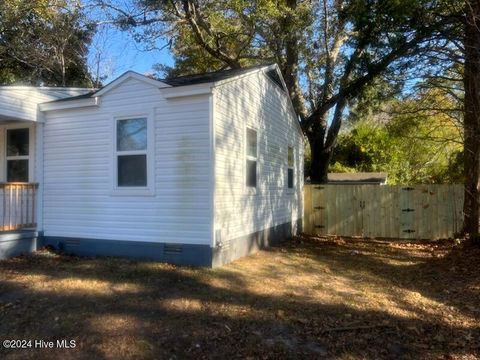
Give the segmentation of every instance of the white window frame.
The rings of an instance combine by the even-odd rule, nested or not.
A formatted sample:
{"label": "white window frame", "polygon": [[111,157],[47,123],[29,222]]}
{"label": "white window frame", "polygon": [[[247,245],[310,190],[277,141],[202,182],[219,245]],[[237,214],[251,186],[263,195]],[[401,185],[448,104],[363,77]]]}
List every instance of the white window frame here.
{"label": "white window frame", "polygon": [[[287,191],[293,193],[295,188],[295,162],[296,164],[295,157],[295,147],[292,145],[288,145],[287,148],[287,154],[286,159],[287,165],[286,184]],[[293,181],[292,187],[289,187],[288,178],[288,174],[289,170],[293,170],[293,177],[292,181]],[[289,150],[292,149],[292,157],[293,163],[291,166],[289,163]]]}
{"label": "white window frame", "polygon": [[[2,163],[1,178],[3,182],[7,182],[7,172],[8,160],[28,160],[28,176],[27,183],[31,183],[34,182],[34,154],[35,146],[34,142],[35,138],[34,130],[34,126],[31,124],[19,123],[21,124],[11,124],[3,126],[3,137],[4,141]],[[7,136],[8,130],[13,130],[16,129],[29,129],[29,154],[20,156],[7,156]]]}
{"label": "white window frame", "polygon": [[[258,189],[259,181],[259,135],[258,129],[252,126],[246,125],[244,132],[245,136],[244,137],[245,141],[244,142],[244,153],[245,157],[244,164],[244,177],[243,175],[244,186],[246,190],[249,194],[256,194]],[[255,161],[256,167],[256,186],[254,187],[247,185],[247,160]],[[250,156],[248,153],[248,130],[253,130],[256,134],[256,157]]]}
{"label": "white window frame", "polygon": [[[155,139],[154,116],[154,112],[153,110],[149,112],[137,112],[114,114],[111,117],[112,132],[111,146],[112,152],[110,168],[111,177],[111,195],[130,196],[151,196],[155,195],[155,174],[154,143]],[[117,151],[117,125],[119,120],[137,119],[139,118],[146,118],[147,122],[147,150]],[[125,155],[144,155],[145,153],[146,157],[147,185],[143,187],[131,186],[133,187],[118,186],[118,156]]]}

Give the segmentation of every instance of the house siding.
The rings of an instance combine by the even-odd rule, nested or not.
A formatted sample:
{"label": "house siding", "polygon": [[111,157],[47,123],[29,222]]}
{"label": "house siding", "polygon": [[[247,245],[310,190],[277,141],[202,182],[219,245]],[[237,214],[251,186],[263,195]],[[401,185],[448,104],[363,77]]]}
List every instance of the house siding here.
{"label": "house siding", "polygon": [[[102,96],[100,107],[53,111],[45,112],[44,141],[44,233],[46,237],[72,238],[211,245],[210,187],[211,179],[210,169],[209,102],[208,95],[165,100],[158,89],[151,85],[135,79],[129,79]],[[154,127],[154,191],[152,196],[131,196],[115,194],[112,190],[113,134],[113,116],[128,116],[141,112],[153,113]]]}
{"label": "house siding", "polygon": [[[303,212],[303,137],[298,128],[297,120],[292,110],[287,94],[261,72],[257,72],[223,84],[214,89],[215,157],[215,225],[216,245],[228,247],[230,241],[251,241],[253,235],[266,236],[270,233],[284,233],[285,225],[291,226],[292,233],[296,232],[295,224],[302,220]],[[245,158],[246,126],[257,130],[258,145],[257,176],[257,187],[255,192],[246,187]],[[294,189],[287,189],[287,151],[289,145],[294,147],[295,165],[294,171],[295,177]],[[243,252],[247,252],[245,244],[235,244]],[[245,253],[232,255],[228,261]]]}
{"label": "house siding", "polygon": [[83,94],[89,91],[88,89],[74,88],[43,88],[23,86],[2,86],[0,89],[0,117],[4,119],[10,118],[14,120],[16,119],[32,121],[39,121],[37,107],[40,103],[63,98]]}

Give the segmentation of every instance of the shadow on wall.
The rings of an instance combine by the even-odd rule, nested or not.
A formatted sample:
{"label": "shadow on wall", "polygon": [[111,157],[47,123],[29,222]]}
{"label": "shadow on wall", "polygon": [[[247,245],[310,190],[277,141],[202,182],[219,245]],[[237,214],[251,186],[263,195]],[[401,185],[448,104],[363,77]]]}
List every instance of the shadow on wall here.
{"label": "shadow on wall", "polygon": [[[295,222],[303,211],[302,190],[297,187],[303,183],[303,169],[301,169],[303,149],[295,148],[295,192],[288,189],[286,180],[288,168],[287,157],[288,147],[302,141],[295,128],[292,134],[291,125],[284,120],[297,121],[292,115],[285,94],[266,78],[258,76],[260,86],[256,86],[257,80],[252,81],[249,76],[219,89],[216,105],[218,111],[216,129],[216,162],[217,166],[216,203],[216,230],[221,230],[221,238],[224,242],[281,224]],[[257,166],[257,188],[247,188],[246,183],[245,127],[251,127],[257,130],[258,147]],[[256,244],[252,242],[249,246],[249,252],[255,250]],[[278,93],[280,96],[271,96]]]}

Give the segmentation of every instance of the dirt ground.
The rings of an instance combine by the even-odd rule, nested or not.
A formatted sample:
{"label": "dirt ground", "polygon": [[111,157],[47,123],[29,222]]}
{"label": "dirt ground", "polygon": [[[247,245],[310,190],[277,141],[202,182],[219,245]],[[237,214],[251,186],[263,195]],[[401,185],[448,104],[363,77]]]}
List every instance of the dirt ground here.
{"label": "dirt ground", "polygon": [[10,359],[38,358],[61,359],[79,358],[98,359],[144,358],[249,359],[310,358],[347,359],[480,359],[480,249],[452,241],[434,242],[380,241],[353,239],[299,237],[284,245],[266,250],[216,270],[183,268],[157,263],[112,259],[70,257],[43,251],[33,256],[0,261],[0,339],[51,340],[76,340],[75,349],[4,349],[0,344],[0,357]]}

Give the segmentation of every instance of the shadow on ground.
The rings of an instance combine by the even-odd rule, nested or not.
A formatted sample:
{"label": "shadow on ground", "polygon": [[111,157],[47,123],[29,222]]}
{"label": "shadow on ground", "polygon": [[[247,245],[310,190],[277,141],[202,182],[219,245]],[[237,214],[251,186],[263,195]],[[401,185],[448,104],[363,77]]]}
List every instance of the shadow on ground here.
{"label": "shadow on ground", "polygon": [[474,359],[480,356],[480,249],[447,242],[426,243],[421,242],[354,240],[299,237],[284,245],[261,252],[217,270],[180,268],[164,264],[113,259],[67,257],[43,251],[32,257],[21,257],[0,262],[0,339],[76,340],[76,349],[34,350],[0,350],[1,358],[80,358],[105,359],[116,358],[335,358],[348,359],[367,358],[404,359],[415,358],[451,358]]}

